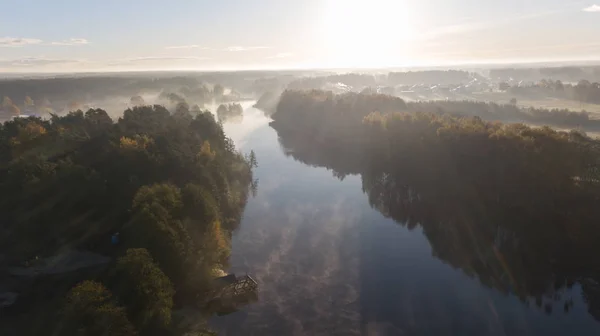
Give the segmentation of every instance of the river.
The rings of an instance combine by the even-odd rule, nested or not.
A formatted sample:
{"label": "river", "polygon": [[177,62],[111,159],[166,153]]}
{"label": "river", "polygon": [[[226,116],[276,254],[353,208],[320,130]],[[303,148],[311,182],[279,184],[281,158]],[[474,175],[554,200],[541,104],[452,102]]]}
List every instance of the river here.
{"label": "river", "polygon": [[224,124],[225,131],[243,152],[255,151],[259,166],[254,172],[259,181],[257,195],[248,202],[241,225],[233,235],[230,271],[239,274],[250,273],[259,283],[259,300],[230,315],[212,318],[210,325],[222,335],[567,335],[600,335],[600,324],[589,314],[578,284],[561,294],[573,299],[568,314],[564,311],[562,301],[545,303],[546,309],[537,308],[532,301],[520,301],[516,295],[504,293],[486,286],[475,277],[444,262],[453,258],[436,256],[420,226],[411,230],[387,218],[369,206],[368,197],[362,192],[361,176],[348,176],[341,181],[325,168],[308,166],[296,160],[279,144],[277,132],[269,126],[269,119],[246,103],[243,120]]}

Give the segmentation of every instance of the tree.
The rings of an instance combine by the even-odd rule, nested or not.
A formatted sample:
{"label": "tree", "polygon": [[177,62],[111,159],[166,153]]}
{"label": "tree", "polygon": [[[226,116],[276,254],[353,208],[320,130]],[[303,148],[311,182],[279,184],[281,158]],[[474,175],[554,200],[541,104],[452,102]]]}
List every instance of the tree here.
{"label": "tree", "polygon": [[133,218],[124,233],[127,240],[131,241],[133,246],[146,248],[155,258],[160,267],[171,280],[177,288],[185,284],[190,271],[189,262],[194,250],[194,244],[188,232],[181,222],[182,199],[180,190],[175,186],[168,184],[157,184],[150,186],[145,186],[139,189],[133,200],[132,210]]}
{"label": "tree", "polygon": [[510,89],[510,85],[509,84],[505,82],[502,82],[498,84],[498,89],[501,91],[508,91],[506,90]]}
{"label": "tree", "polygon": [[243,114],[243,108],[241,104],[235,103],[231,103],[233,104],[221,104],[217,109],[217,117],[218,117],[220,121],[224,122],[231,118],[238,118],[242,116]]}
{"label": "tree", "polygon": [[219,84],[215,84],[213,88],[213,94],[215,97],[216,98],[221,98],[224,94],[224,88],[223,86]]}
{"label": "tree", "polygon": [[250,166],[255,168],[258,167],[258,164],[254,150],[251,150],[251,151],[247,159],[248,162]]}
{"label": "tree", "polygon": [[40,104],[38,104],[39,106],[44,107],[49,107],[51,106],[51,102],[48,100],[50,99],[44,98]]}
{"label": "tree", "polygon": [[562,91],[560,92],[564,91],[564,83],[563,85],[562,81],[558,80],[555,83],[555,90],[558,91]]}
{"label": "tree", "polygon": [[172,104],[176,104],[180,103],[185,102],[185,99],[181,96],[177,94],[176,93],[163,91],[159,96],[160,99],[169,101]]}
{"label": "tree", "polygon": [[13,103],[10,97],[4,95],[2,105],[5,108],[7,108],[13,105]]}
{"label": "tree", "polygon": [[20,109],[15,105],[11,105],[7,107],[6,108],[6,109],[10,115],[15,116],[19,116],[21,113]]}
{"label": "tree", "polygon": [[183,117],[191,117],[190,115],[190,111],[189,104],[186,102],[181,102],[176,105],[176,106],[174,115],[180,118]]}
{"label": "tree", "polygon": [[[190,183],[186,185],[182,191],[182,195],[184,200],[185,208],[184,210],[186,215],[191,219],[197,221],[202,221],[205,223],[210,223],[220,218],[219,211],[217,202],[214,197],[209,191],[199,185]],[[197,227],[200,231],[204,231],[204,228]]]}
{"label": "tree", "polygon": [[114,286],[113,290],[127,307],[130,316],[140,331],[148,327],[155,327],[166,328],[171,322],[171,310],[173,306],[173,301],[174,289],[170,280],[162,271],[154,261],[150,254],[146,249],[139,248],[137,249],[127,249],[125,256],[119,258],[116,264],[114,278],[113,277]]}
{"label": "tree", "polygon": [[81,104],[79,102],[72,100],[74,101],[69,102],[68,106],[68,110],[71,111],[75,111],[79,109],[80,109]]}
{"label": "tree", "polygon": [[215,151],[211,150],[210,142],[208,141],[204,141],[202,145],[198,154],[199,158],[208,162],[212,161],[215,157],[216,155]]}
{"label": "tree", "polygon": [[585,102],[587,100],[588,96],[589,88],[591,87],[591,83],[587,80],[582,80],[578,82],[578,83],[574,88],[577,99],[581,102]]}
{"label": "tree", "polygon": [[216,110],[218,116],[223,115],[223,116],[227,114],[228,113],[228,109],[227,105],[223,104],[222,104],[217,108],[217,112]]}
{"label": "tree", "polygon": [[34,102],[33,100],[30,96],[26,96],[24,101],[24,105],[27,107],[31,107],[34,106]]}
{"label": "tree", "polygon": [[146,105],[145,101],[142,96],[138,95],[131,97],[130,102],[131,105],[136,106],[141,106]]}
{"label": "tree", "polygon": [[191,107],[190,112],[192,115],[196,115],[200,113],[202,113],[202,112],[199,105],[197,104],[195,104]]}
{"label": "tree", "polygon": [[101,284],[93,281],[84,281],[71,289],[67,296],[63,311],[65,319],[65,324],[59,327],[59,335],[75,335],[98,336],[114,335],[121,336],[130,336],[137,335],[135,329],[128,319],[126,314],[124,308],[117,306],[112,296],[112,293]]}
{"label": "tree", "polygon": [[105,110],[99,109],[89,109],[85,114],[85,120],[87,124],[87,128],[91,131],[108,131],[113,125],[113,121]]}
{"label": "tree", "polygon": [[[5,253],[16,259],[27,260],[42,250],[50,256],[64,248],[65,237],[91,249],[99,248],[114,255],[132,248],[116,263],[114,277],[102,272],[102,277],[124,307],[120,307],[100,284],[74,289],[69,298],[69,324],[61,328],[61,334],[123,334],[112,327],[127,317],[144,331],[168,325],[174,292],[181,304],[197,304],[196,298],[211,287],[213,271],[224,263],[229,248],[231,231],[239,222],[252,178],[251,167],[209,111],[191,117],[182,104],[180,113],[172,114],[162,106],[131,107],[115,124],[104,110],[76,111],[43,119],[34,117],[9,119],[0,128],[0,193],[11,196],[0,199],[0,212],[3,225],[0,231],[0,243]],[[121,238],[118,248],[105,250],[97,244],[118,231]],[[99,293],[103,300],[84,299],[84,303],[74,301],[94,290]],[[188,185],[195,187],[186,188],[185,201],[180,189]],[[77,276],[94,276],[85,272]],[[62,288],[62,279],[56,289]]]}
{"label": "tree", "polygon": [[18,126],[18,133],[16,137],[12,138],[14,144],[25,144],[33,141],[45,135],[47,131],[43,124],[37,121],[29,121],[23,126]]}
{"label": "tree", "polygon": [[135,195],[133,201],[133,210],[139,210],[145,207],[149,207],[153,205],[158,205],[164,208],[172,215],[176,215],[182,209],[182,203],[181,192],[177,187],[170,184],[153,184],[155,185],[141,187]]}
{"label": "tree", "polygon": [[513,98],[510,99],[510,104],[513,105],[517,105],[517,99],[513,97]]}

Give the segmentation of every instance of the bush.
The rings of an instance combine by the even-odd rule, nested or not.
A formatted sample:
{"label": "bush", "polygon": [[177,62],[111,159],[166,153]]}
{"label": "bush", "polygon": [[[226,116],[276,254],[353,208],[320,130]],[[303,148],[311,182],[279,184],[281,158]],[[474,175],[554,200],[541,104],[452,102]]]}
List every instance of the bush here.
{"label": "bush", "polygon": [[128,319],[124,308],[117,306],[110,291],[101,284],[93,281],[85,281],[74,287],[68,294],[63,311],[64,317],[64,322],[58,334],[61,335],[76,335],[103,336],[107,335],[126,336],[132,336],[137,334],[133,326]]}
{"label": "bush", "polygon": [[166,328],[171,322],[171,310],[173,306],[173,296],[175,292],[171,282],[154,261],[149,252],[145,249],[128,249],[125,255],[119,258],[115,268],[115,272],[113,278],[114,286],[113,284],[114,291],[126,306],[132,321],[135,323],[139,330],[143,330],[149,326],[153,327]]}

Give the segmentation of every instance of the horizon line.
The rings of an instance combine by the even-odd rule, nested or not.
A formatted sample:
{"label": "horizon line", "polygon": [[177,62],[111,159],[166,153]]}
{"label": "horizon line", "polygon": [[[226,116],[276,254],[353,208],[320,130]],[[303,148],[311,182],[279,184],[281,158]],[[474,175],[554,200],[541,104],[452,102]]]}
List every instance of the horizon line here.
{"label": "horizon line", "polygon": [[589,66],[600,65],[600,58],[592,59],[543,60],[519,61],[508,60],[470,61],[441,64],[427,64],[398,65],[382,66],[336,66],[330,67],[326,66],[304,67],[283,67],[277,68],[261,67],[237,68],[214,68],[210,69],[192,68],[170,69],[166,68],[158,69],[105,70],[94,70],[52,71],[41,70],[35,71],[0,71],[0,76],[7,75],[26,75],[45,74],[49,75],[90,74],[99,74],[138,73],[148,73],[155,72],[159,73],[176,72],[192,72],[207,73],[230,72],[251,72],[262,71],[266,72],[277,71],[307,71],[366,70],[370,71],[400,69],[438,68],[475,67],[489,67],[513,65],[515,66],[524,65],[552,65],[550,64],[558,65],[562,63],[572,66]]}

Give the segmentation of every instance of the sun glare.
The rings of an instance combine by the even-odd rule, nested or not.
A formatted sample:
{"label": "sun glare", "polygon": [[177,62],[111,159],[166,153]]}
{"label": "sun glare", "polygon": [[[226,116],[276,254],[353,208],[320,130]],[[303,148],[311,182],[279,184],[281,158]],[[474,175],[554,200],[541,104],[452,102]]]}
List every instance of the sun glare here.
{"label": "sun glare", "polygon": [[382,66],[407,61],[406,53],[410,48],[410,44],[415,35],[410,10],[402,0],[327,0],[324,10],[322,32],[324,39],[325,47],[332,62],[349,66]]}

